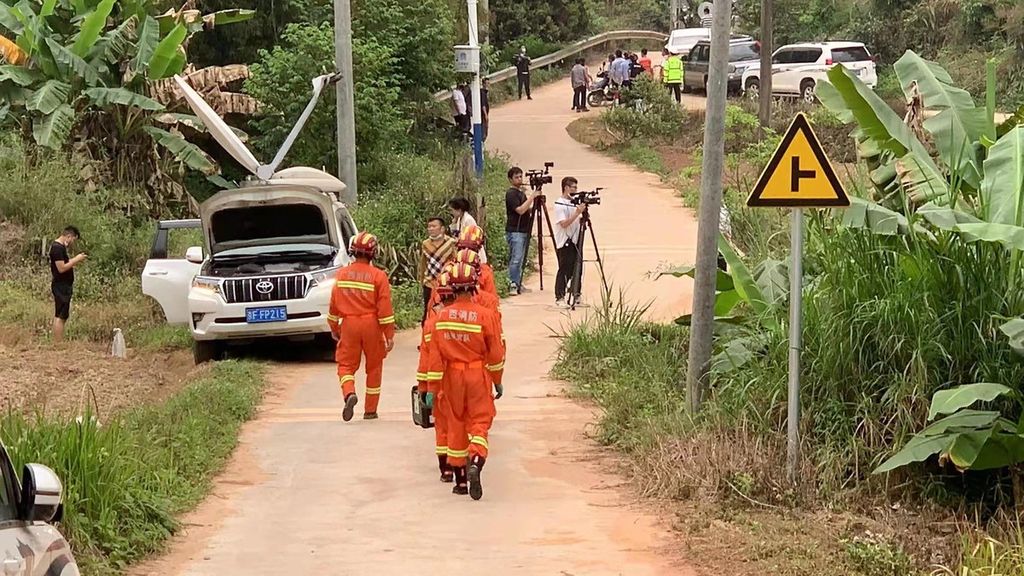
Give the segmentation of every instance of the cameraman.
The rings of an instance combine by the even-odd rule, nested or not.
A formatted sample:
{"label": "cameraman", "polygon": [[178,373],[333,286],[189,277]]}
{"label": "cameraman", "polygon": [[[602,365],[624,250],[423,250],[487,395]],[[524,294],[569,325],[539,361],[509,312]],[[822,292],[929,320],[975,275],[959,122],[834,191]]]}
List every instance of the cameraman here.
{"label": "cameraman", "polygon": [[[577,179],[573,177],[564,177],[561,182],[562,193],[560,198],[555,201],[555,214],[554,219],[557,224],[554,228],[554,240],[556,248],[558,264],[555,288],[556,308],[569,308],[565,301],[566,291],[573,278],[579,255],[578,243],[580,232],[580,225],[579,218],[587,211],[587,203],[573,205],[572,196],[577,191],[578,183]],[[574,286],[575,291],[581,291],[581,287]]]}
{"label": "cameraman", "polygon": [[522,286],[522,278],[527,255],[527,250],[534,220],[533,205],[538,192],[532,190],[528,193],[524,191],[524,171],[517,166],[513,166],[507,173],[510,186],[507,190],[505,199],[506,209],[506,237],[509,247],[509,261],[508,270],[511,296],[529,291]]}

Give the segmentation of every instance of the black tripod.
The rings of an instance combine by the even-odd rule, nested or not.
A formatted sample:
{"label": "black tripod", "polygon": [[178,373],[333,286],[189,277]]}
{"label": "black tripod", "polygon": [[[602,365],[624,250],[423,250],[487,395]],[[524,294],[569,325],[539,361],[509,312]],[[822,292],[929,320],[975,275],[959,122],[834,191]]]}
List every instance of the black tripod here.
{"label": "black tripod", "polygon": [[532,214],[536,224],[536,230],[538,241],[538,269],[540,281],[540,289],[544,290],[544,277],[543,273],[544,253],[544,248],[543,233],[544,225],[541,221],[546,222],[546,226],[553,245],[554,247],[554,234],[549,213],[546,204],[546,197],[542,194],[535,197],[533,207],[531,208]]}
{"label": "black tripod", "polygon": [[582,276],[584,261],[584,248],[587,231],[590,228],[590,235],[595,254],[595,260],[591,260],[597,263],[605,293],[609,293],[609,289],[595,235],[593,231],[593,224],[589,214],[589,210],[584,210],[580,217],[580,231],[577,246],[577,257],[570,292],[567,298],[567,302],[571,310],[575,310],[576,306],[579,302],[582,290]]}

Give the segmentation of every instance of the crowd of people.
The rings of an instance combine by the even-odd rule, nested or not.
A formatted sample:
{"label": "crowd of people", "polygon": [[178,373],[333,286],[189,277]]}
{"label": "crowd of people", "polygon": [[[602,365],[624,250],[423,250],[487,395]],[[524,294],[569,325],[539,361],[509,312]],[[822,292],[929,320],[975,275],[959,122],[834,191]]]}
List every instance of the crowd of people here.
{"label": "crowd of people", "polygon": [[[573,110],[579,112],[589,111],[587,104],[587,95],[592,91],[609,89],[616,95],[620,90],[631,88],[635,80],[642,75],[655,79],[654,66],[646,48],[638,54],[619,49],[608,55],[607,61],[603,61],[596,80],[591,75],[584,58],[578,58],[570,72],[570,84],[573,90]],[[663,63],[661,67],[660,80],[675,98],[677,103],[681,102],[681,90],[683,78],[682,59],[677,55],[672,55],[667,49],[663,51]]]}

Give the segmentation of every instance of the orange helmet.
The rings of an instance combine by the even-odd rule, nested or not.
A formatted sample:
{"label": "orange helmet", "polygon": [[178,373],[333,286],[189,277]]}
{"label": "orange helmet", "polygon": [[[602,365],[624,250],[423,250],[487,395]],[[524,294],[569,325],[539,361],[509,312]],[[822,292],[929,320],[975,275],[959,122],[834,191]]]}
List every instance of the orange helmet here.
{"label": "orange helmet", "polygon": [[451,285],[451,278],[450,271],[445,271],[437,277],[436,290],[439,297],[443,300],[448,299],[454,296],[454,292]]}
{"label": "orange helmet", "polygon": [[456,263],[453,267],[452,271],[449,275],[449,281],[454,292],[461,292],[475,290],[477,287],[477,273],[474,267],[465,263]]}
{"label": "orange helmet", "polygon": [[458,264],[470,264],[478,274],[481,266],[481,259],[478,253],[470,249],[462,249],[457,252],[455,257],[454,262]]}
{"label": "orange helmet", "polygon": [[378,241],[375,235],[367,232],[360,232],[350,241],[349,254],[353,256],[363,256],[372,259],[377,255],[378,247]]}
{"label": "orange helmet", "polygon": [[482,228],[475,225],[471,225],[462,230],[459,236],[457,247],[461,249],[469,249],[475,251],[479,251],[484,242],[484,232]]}

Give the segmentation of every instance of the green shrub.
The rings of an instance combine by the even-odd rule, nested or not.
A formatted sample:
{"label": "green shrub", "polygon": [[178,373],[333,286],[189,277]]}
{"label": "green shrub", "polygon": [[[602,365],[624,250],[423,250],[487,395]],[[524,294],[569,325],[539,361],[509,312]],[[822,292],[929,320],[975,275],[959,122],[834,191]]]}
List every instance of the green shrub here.
{"label": "green shrub", "polygon": [[638,138],[663,139],[673,139],[679,135],[686,113],[670,96],[663,86],[645,76],[640,76],[635,80],[632,88],[623,92],[621,105],[609,109],[603,115],[606,126],[622,143],[628,143]]}

